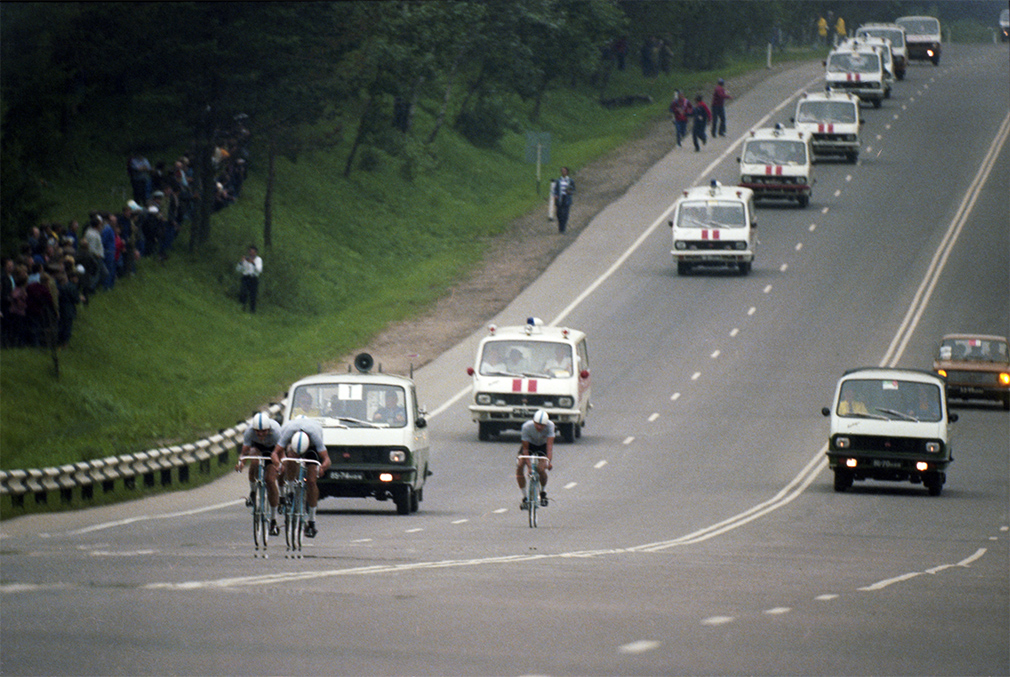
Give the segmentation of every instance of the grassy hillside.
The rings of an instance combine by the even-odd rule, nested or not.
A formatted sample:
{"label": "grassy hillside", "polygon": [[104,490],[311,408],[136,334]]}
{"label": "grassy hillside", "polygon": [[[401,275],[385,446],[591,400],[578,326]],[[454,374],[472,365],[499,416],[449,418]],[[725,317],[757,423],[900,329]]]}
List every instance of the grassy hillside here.
{"label": "grassy hillside", "polygon": [[[229,426],[280,395],[292,380],[317,370],[318,364],[353,351],[391,321],[418,315],[481,257],[488,239],[505,231],[513,218],[543,204],[535,189],[535,167],[525,162],[525,129],[553,133],[551,167],[545,167],[545,182],[562,163],[577,169],[635,135],[645,122],[664,114],[674,88],[709,91],[714,73],[670,74],[647,82],[631,68],[613,76],[606,96],[643,92],[654,96],[654,105],[605,110],[592,92],[553,92],[543,104],[543,119],[533,127],[523,120],[495,151],[475,149],[447,128],[407,173],[402,160],[377,151],[369,158],[375,168],[342,177],[349,144],[302,154],[296,162],[278,162],[273,248],[261,252],[265,263],[258,314],[243,313],[237,301],[238,280],[233,268],[248,244],[262,242],[263,163],[255,157],[240,201],[214,216],[211,242],[193,255],[186,252],[188,229],[181,234],[167,263],[144,259],[135,278],[119,280],[113,291],[100,293],[79,314],[70,344],[58,353],[59,377],[49,352],[30,348],[0,352],[0,467],[5,469],[48,466],[144,450],[161,444],[192,441]],[[77,155],[88,159],[76,172],[53,173],[48,186],[55,220],[84,219],[91,208],[119,209],[126,194],[125,159],[92,146]],[[416,137],[423,138],[434,123],[435,102],[418,113]],[[739,63],[718,73],[727,77],[764,64]],[[173,159],[177,153],[148,154],[152,161]]]}

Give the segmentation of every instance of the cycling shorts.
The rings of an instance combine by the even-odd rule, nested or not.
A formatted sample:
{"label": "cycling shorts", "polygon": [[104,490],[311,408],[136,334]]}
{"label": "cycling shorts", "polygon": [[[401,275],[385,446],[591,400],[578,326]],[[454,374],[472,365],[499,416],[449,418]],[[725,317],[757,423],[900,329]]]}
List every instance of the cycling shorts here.
{"label": "cycling shorts", "polygon": [[[321,463],[321,458],[319,453],[314,449],[310,448],[310,449],[303,453],[300,458],[311,460],[320,461]],[[286,453],[291,457],[296,457],[297,455],[293,453],[288,449]]]}

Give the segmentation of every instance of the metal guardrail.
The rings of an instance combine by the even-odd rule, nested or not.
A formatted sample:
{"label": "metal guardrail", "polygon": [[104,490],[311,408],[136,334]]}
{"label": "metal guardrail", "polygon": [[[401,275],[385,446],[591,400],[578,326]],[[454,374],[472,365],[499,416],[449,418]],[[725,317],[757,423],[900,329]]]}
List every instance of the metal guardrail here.
{"label": "metal guardrail", "polygon": [[[10,497],[16,504],[22,504],[26,495],[34,495],[37,503],[48,503],[48,493],[59,492],[66,502],[72,501],[74,489],[80,489],[81,499],[87,500],[93,497],[95,485],[104,487],[105,491],[113,490],[116,480],[121,480],[131,489],[141,477],[145,487],[172,485],[173,472],[180,484],[188,481],[191,465],[210,473],[209,463],[241,445],[244,433],[251,422],[246,421],[197,442],[160,448],[124,455],[39,469],[0,470],[0,497]],[[266,411],[275,418],[282,409],[281,404],[272,404]]]}

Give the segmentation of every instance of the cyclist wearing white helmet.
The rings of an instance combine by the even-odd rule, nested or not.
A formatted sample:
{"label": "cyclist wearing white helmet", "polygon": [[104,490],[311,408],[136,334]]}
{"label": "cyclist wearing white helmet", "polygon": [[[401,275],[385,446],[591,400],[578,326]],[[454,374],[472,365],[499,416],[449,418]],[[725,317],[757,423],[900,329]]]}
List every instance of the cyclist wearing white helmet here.
{"label": "cyclist wearing white helmet", "polygon": [[[280,425],[266,413],[260,412],[255,414],[249,427],[243,433],[243,443],[235,470],[239,473],[243,464],[243,457],[250,456],[270,456],[279,439],[280,431]],[[271,523],[270,528],[272,536],[279,534],[279,528],[276,522],[276,512],[279,496],[276,474],[271,478],[270,468],[272,464],[269,460],[265,473],[268,501],[271,507]],[[255,494],[255,485],[259,460],[249,461],[249,470],[250,494],[246,501],[247,506],[252,506]]]}
{"label": "cyclist wearing white helmet", "polygon": [[[553,445],[555,434],[555,426],[544,409],[540,409],[535,412],[533,419],[524,423],[521,429],[521,445],[518,456],[543,456],[543,460],[537,460],[537,471],[539,475],[542,492],[540,497],[541,505],[546,507],[548,503],[547,495],[545,489],[548,479],[547,470],[552,469]],[[516,472],[517,483],[523,495],[522,508],[527,509],[525,469],[530,466],[531,459],[525,458],[518,458]]]}
{"label": "cyclist wearing white helmet", "polygon": [[[306,496],[306,503],[308,507],[308,520],[305,530],[305,537],[312,538],[318,533],[315,522],[316,508],[319,496],[317,477],[326,473],[330,465],[330,460],[324,443],[322,426],[314,419],[298,416],[281,427],[278,440],[272,455],[273,462],[267,470],[274,470],[275,465],[280,467],[282,457],[303,458],[311,458],[319,461],[321,465],[307,464],[305,477],[307,485]],[[285,469],[285,476],[293,481],[297,475],[297,464],[289,463]]]}

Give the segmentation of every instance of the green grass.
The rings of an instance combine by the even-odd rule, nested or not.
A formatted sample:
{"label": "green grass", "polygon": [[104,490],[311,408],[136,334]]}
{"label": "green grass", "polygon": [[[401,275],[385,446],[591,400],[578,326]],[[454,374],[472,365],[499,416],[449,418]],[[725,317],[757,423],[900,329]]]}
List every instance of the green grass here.
{"label": "green grass", "polygon": [[[482,257],[488,238],[505,231],[514,218],[540,206],[533,165],[525,163],[525,134],[509,133],[496,150],[475,149],[445,127],[430,153],[423,153],[413,181],[403,179],[402,160],[377,151],[378,168],[342,177],[348,143],[330,150],[303,153],[296,162],[278,160],[273,247],[262,252],[265,264],[257,315],[243,314],[237,302],[238,281],[233,267],[249,243],[262,241],[263,162],[257,157],[240,200],[213,218],[211,241],[195,254],[187,253],[188,229],[177,239],[174,252],[165,264],[142,259],[137,277],[118,281],[112,293],[99,293],[88,307],[81,307],[70,344],[58,352],[58,379],[49,352],[27,348],[0,352],[0,468],[46,467],[196,440],[233,424],[281,395],[289,383],[365,343],[390,322],[420,314]],[[597,105],[595,92],[552,91],[544,102],[542,120],[526,128],[553,132],[551,166],[545,168],[544,183],[562,163],[577,169],[639,134],[644,125],[664,113],[674,88],[709,91],[714,73],[670,74],[647,82],[632,69],[614,74],[606,95],[641,93],[653,95],[653,105],[609,111]],[[52,176],[47,191],[56,204],[52,220],[84,219],[91,208],[115,209],[122,205],[126,184],[123,159],[98,148],[89,150],[77,171]],[[419,139],[432,127],[431,103],[417,118]],[[728,78],[764,63],[738,63],[718,73]],[[178,153],[166,152],[150,159],[171,160]]]}

